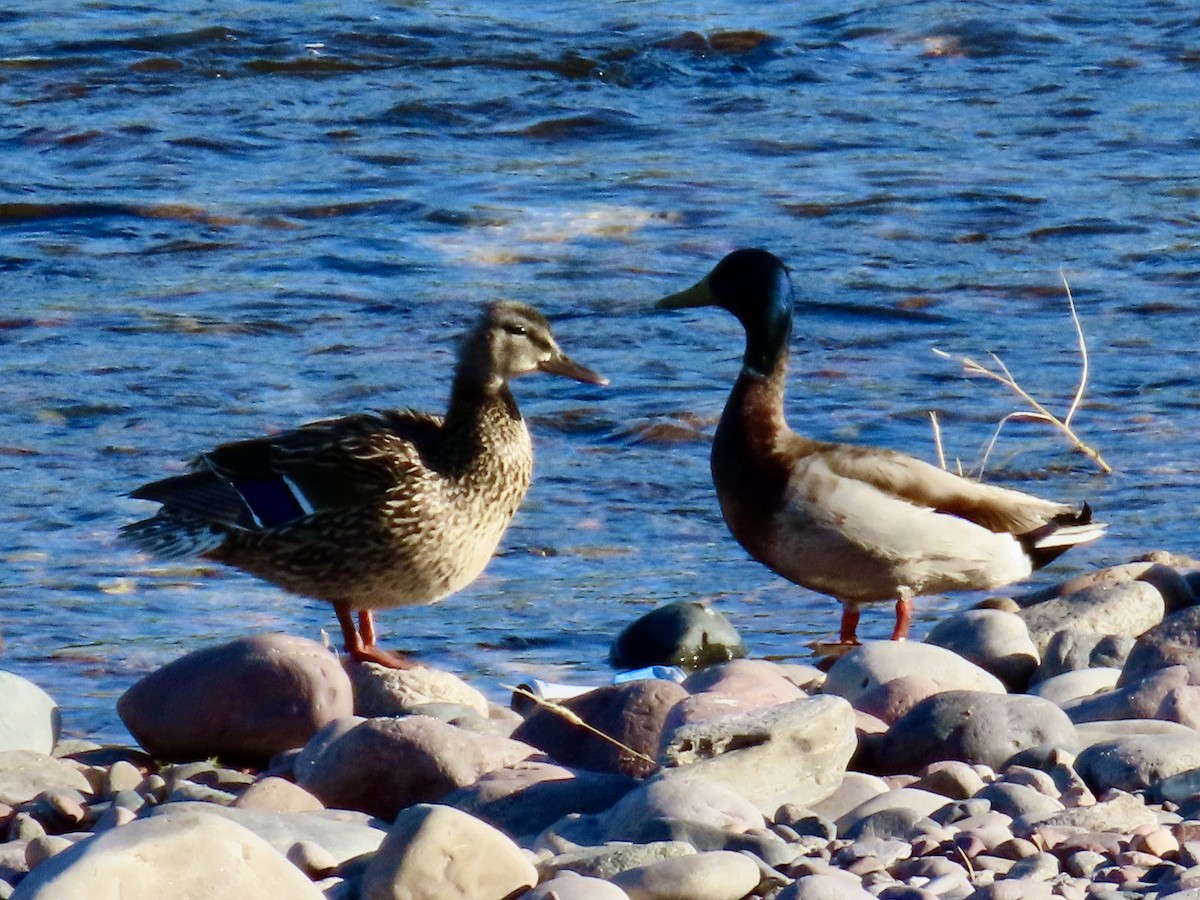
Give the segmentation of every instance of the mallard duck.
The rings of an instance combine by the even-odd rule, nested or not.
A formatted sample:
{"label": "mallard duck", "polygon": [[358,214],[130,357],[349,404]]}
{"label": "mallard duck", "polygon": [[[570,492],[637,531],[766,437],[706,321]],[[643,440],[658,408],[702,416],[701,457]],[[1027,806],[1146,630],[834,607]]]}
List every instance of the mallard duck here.
{"label": "mallard duck", "polygon": [[993,589],[1025,578],[1073,546],[1099,539],[1106,527],[1091,520],[1091,510],[965,479],[912,457],[886,449],[817,441],[791,431],[783,407],[793,314],[793,287],[786,267],[775,255],[760,249],[742,249],[727,255],[695,286],[658,301],[659,308],[717,306],[733,314],[745,328],[746,342],[743,366],[725,406],[711,446],[711,470],[722,514],[730,531],[753,558],[794,583],[836,598],[844,605],[838,644],[856,644],[861,604],[895,602],[896,620],[892,640],[904,640],[910,627],[913,596],[967,589]]}
{"label": "mallard duck", "polygon": [[155,516],[123,527],[122,535],[159,557],[197,556],[239,568],[292,592],[333,603],[349,657],[395,668],[411,667],[411,661],[378,648],[372,610],[435,602],[467,586],[483,571],[531,483],[533,455],[529,433],[508,385],[511,378],[536,370],[602,386],[607,379],[568,358],[556,343],[547,320],[532,307],[512,302],[492,303],[462,341],[445,417],[405,410],[365,413],[311,423],[279,434],[224,444],[194,459],[189,473],[143,485],[130,496],[163,504]]}

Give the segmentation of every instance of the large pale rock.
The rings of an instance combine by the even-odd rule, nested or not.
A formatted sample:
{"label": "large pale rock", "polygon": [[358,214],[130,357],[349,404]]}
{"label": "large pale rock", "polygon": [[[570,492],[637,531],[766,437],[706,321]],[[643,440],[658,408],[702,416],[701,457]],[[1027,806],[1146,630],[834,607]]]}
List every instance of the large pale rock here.
{"label": "large pale rock", "polygon": [[1120,669],[1111,667],[1097,667],[1064,672],[1041,681],[1031,687],[1028,693],[1048,699],[1061,707],[1070,702],[1093,698],[1112,689],[1116,684],[1120,674]]}
{"label": "large pale rock", "polygon": [[495,900],[512,896],[538,883],[537,871],[518,846],[494,828],[462,811],[444,806],[421,804],[405,809],[397,818],[382,845],[365,870],[361,890],[362,900]]}
{"label": "large pale rock", "polygon": [[0,803],[14,805],[28,801],[44,791],[59,788],[73,789],[86,794],[92,792],[92,787],[79,768],[65,761],[54,758],[44,753],[28,750],[10,750],[0,753]]}
{"label": "large pale rock", "polygon": [[365,662],[351,666],[350,673],[353,688],[356,714],[367,718],[403,715],[418,711],[426,704],[451,704],[468,708],[486,719],[489,710],[486,696],[452,673],[423,666],[406,669],[387,668],[373,663]]}
{"label": "large pale rock", "polygon": [[622,872],[666,859],[695,856],[698,851],[690,844],[680,841],[660,841],[646,843],[612,842],[597,846],[580,847],[567,850],[539,863],[538,869],[545,875],[554,876],[569,872],[592,878],[610,879]]}
{"label": "large pale rock", "polygon": [[264,762],[277,753],[299,747],[329,721],[352,713],[352,694],[349,679],[334,655],[313,640],[278,634],[247,638],[187,654],[136,682],[119,700],[116,708],[129,731],[147,751],[159,759],[184,760],[218,757],[235,760]]}
{"label": "large pale rock", "polygon": [[549,763],[531,761],[485,774],[472,784],[448,794],[441,802],[469,813],[513,836],[536,835],[564,816],[574,813],[588,814],[606,811],[637,785],[638,781],[626,776],[580,770],[572,770]]}
{"label": "large pale rock", "polygon": [[713,851],[661,861],[622,872],[613,878],[613,883],[622,888],[631,900],[734,900],[740,900],[752,892],[759,884],[761,877],[758,865],[748,856],[730,851]]}
{"label": "large pale rock", "polygon": [[661,754],[665,768],[661,777],[701,785],[719,781],[756,804],[768,816],[786,802],[805,806],[825,798],[837,788],[857,745],[854,709],[841,698],[820,695],[758,710],[694,723],[677,729]]}
{"label": "large pale rock", "polygon": [[229,820],[252,832],[285,856],[296,843],[305,842],[319,846],[338,865],[376,850],[385,838],[388,824],[363,813],[347,810],[318,810],[290,813],[222,806],[209,803],[187,801],[164,804],[150,809],[151,816],[170,816],[188,813],[215,815]]}
{"label": "large pale rock", "polygon": [[942,691],[957,690],[985,691],[1002,694],[1006,692],[1004,686],[996,677],[951,651],[937,646],[907,641],[871,641],[863,644],[840,658],[830,670],[822,691],[826,694],[835,694],[855,703],[861,695],[880,685],[899,677],[916,676],[934,681]]}
{"label": "large pale rock", "polygon": [[188,810],[137,820],[78,843],[39,865],[18,886],[13,900],[132,900],[207,900],[217,895],[245,900],[323,900],[323,895],[306,876],[275,849],[248,830],[220,816]]}
{"label": "large pale rock", "polygon": [[669,711],[688,694],[678,683],[657,679],[646,679],[604,686],[565,700],[561,704],[593,728],[624,745],[625,749],[572,722],[553,709],[538,708],[513,733],[513,738],[540,748],[562,765],[643,777],[653,770],[665,720]]}
{"label": "large pale rock", "polygon": [[484,773],[514,765],[537,753],[534,748],[516,741],[470,732],[425,716],[413,716],[402,718],[381,717],[365,720],[329,743],[297,773],[297,782],[331,807],[359,810],[390,821],[406,806],[440,800],[452,791],[476,781]]}
{"label": "large pale rock", "polygon": [[682,725],[739,712],[762,708],[804,698],[806,694],[788,676],[783,668],[765,660],[738,659],[711,666],[689,676],[681,685],[690,694],[669,711],[663,727],[663,742],[669,742],[671,734]]}
{"label": "large pale rock", "polygon": [[1132,736],[1094,744],[1080,752],[1075,762],[1075,768],[1090,788],[1098,794],[1110,788],[1126,791],[1135,791],[1153,788],[1159,781],[1189,770],[1200,768],[1200,737],[1194,731],[1190,734]]}
{"label": "large pale rock", "polygon": [[1017,601],[1024,607],[1019,614],[1026,622],[1030,635],[1040,652],[1044,651],[1054,634],[1068,628],[1094,632],[1107,635],[1140,635],[1161,621],[1166,613],[1166,603],[1160,589],[1150,581],[1124,577],[1123,567],[1116,567],[1093,575],[1091,584],[1078,590],[1028,605],[1032,598],[1021,598]]}
{"label": "large pale rock", "polygon": [[1000,610],[983,608],[961,611],[939,622],[926,637],[926,642],[952,651],[994,675],[1011,691],[1023,691],[1028,685],[1032,674],[1040,660],[1038,650],[1030,637],[1027,626],[1018,614]]}
{"label": "large pale rock", "polygon": [[881,770],[894,773],[915,773],[928,764],[942,760],[955,759],[997,768],[1015,753],[1040,744],[1054,744],[1071,748],[1077,741],[1074,727],[1067,715],[1051,702],[1038,697],[971,691],[947,691],[925,700],[896,722],[883,738],[878,748],[876,760]]}
{"label": "large pale rock", "polygon": [[1171,615],[1160,624],[1141,635],[1125,662],[1119,684],[1123,686],[1139,680],[1151,672],[1171,666],[1184,666],[1189,674],[1189,684],[1200,685],[1200,606],[1194,606]]}
{"label": "large pale rock", "polygon": [[13,673],[0,670],[0,752],[15,750],[26,750],[49,754],[57,743],[61,729],[61,714],[55,701],[43,690],[35,684]]}

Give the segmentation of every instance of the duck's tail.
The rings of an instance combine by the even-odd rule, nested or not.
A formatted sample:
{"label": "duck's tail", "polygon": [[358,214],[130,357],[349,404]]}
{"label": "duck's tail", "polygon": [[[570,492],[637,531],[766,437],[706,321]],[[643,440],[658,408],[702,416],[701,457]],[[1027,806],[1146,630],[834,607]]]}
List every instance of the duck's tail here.
{"label": "duck's tail", "polygon": [[1107,523],[1093,522],[1091,506],[1085,502],[1080,511],[1063,513],[1055,517],[1045,525],[1018,537],[1036,569],[1041,568],[1056,559],[1072,547],[1092,542],[1104,536],[1107,530]]}
{"label": "duck's tail", "polygon": [[228,536],[228,530],[210,521],[175,511],[165,509],[152,517],[123,526],[120,530],[120,537],[133,543],[142,550],[157,558],[169,560],[200,556],[219,548]]}

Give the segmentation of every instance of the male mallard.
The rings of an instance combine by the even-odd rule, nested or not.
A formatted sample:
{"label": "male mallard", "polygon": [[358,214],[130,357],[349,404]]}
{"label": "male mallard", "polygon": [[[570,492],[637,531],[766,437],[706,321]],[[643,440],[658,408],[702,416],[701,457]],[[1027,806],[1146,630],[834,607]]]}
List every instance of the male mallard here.
{"label": "male mallard", "polygon": [[224,444],[194,460],[190,472],[137,488],[131,496],[163,504],[154,517],[125,526],[121,532],[149,552],[165,557],[193,555],[235,566],[291,591],[333,603],[350,657],[402,668],[412,664],[377,647],[372,609],[436,602],[470,584],[483,570],[532,481],[532,448],[529,433],[507,383],[516,376],[537,370],[603,386],[606,379],[568,358],[557,345],[547,320],[532,307],[512,302],[493,302],[463,340],[445,418],[407,410],[380,411],[311,423],[276,435]]}
{"label": "male mallard", "polygon": [[742,369],[726,404],[712,444],[711,469],[722,513],[731,533],[754,558],[794,583],[834,597],[844,605],[839,643],[855,644],[860,604],[896,601],[895,641],[907,636],[914,596],[963,589],[992,589],[1024,578],[1075,545],[1101,538],[1106,526],[1091,522],[1091,511],[968,480],[908,456],[886,449],[816,441],[794,433],[785,422],[783,405],[793,312],[793,290],[786,266],[770,252],[745,248],[727,255],[707,276],[691,288],[658,301],[659,308],[717,306],[731,312],[745,328],[746,346]]}

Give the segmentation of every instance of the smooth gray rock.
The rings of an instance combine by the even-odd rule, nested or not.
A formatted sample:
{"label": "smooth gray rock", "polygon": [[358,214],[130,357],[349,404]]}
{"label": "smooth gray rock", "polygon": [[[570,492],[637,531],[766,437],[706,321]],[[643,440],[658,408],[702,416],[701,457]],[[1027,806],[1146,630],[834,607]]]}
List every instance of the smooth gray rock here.
{"label": "smooth gray rock", "polygon": [[575,848],[559,854],[541,862],[538,868],[542,874],[557,877],[560,873],[571,872],[591,878],[610,879],[624,871],[652,864],[662,860],[684,857],[690,858],[696,854],[696,849],[686,842],[656,842],[646,843],[610,842],[601,845]]}
{"label": "smooth gray rock", "polygon": [[1063,803],[1054,797],[1027,785],[1008,782],[998,782],[986,786],[974,795],[978,798],[986,799],[994,810],[1010,816],[1014,819],[1024,815],[1050,815],[1064,809]]}
{"label": "smooth gray rock", "polygon": [[914,814],[914,822],[918,819],[928,817],[949,802],[944,796],[913,788],[898,788],[870,798],[844,814],[836,820],[838,835],[845,835],[856,829],[859,824],[868,818],[884,811],[905,810]]}
{"label": "smooth gray rock", "polygon": [[723,783],[755,804],[767,816],[787,802],[805,806],[825,798],[836,789],[857,746],[854,712],[848,703],[837,697],[819,695],[758,710],[694,723],[677,729],[660,756],[665,767],[660,777],[693,784],[699,789],[714,782]]}
{"label": "smooth gray rock", "polygon": [[907,641],[868,641],[843,656],[830,668],[822,693],[840,696],[855,704],[860,696],[878,685],[903,676],[916,676],[932,680],[942,691],[957,690],[985,691],[1000,694],[1007,692],[999,679],[951,651],[933,645]]}
{"label": "smooth gray rock", "polygon": [[1085,832],[1111,832],[1130,834],[1139,829],[1157,825],[1157,817],[1137,796],[1115,790],[1104,800],[1092,805],[1065,809],[1047,816],[1037,815],[1022,817],[1013,821],[1012,832],[1019,836],[1029,836],[1038,828],[1081,829]]}
{"label": "smooth gray rock", "polygon": [[1114,577],[1107,582],[1101,579],[1097,579],[1092,585],[1071,593],[1026,606],[1027,599],[1019,600],[1023,607],[1019,613],[1028,627],[1030,636],[1040,653],[1044,653],[1054,635],[1065,629],[1075,629],[1107,635],[1127,635],[1136,637],[1161,622],[1166,612],[1165,598],[1155,585],[1147,581]]}
{"label": "smooth gray rock", "polygon": [[854,702],[855,709],[875,717],[887,725],[892,724],[922,701],[933,695],[941,692],[944,688],[931,678],[913,675],[894,678],[878,685],[859,695]]}
{"label": "smooth gray rock", "polygon": [[536,835],[570,813],[590,814],[608,810],[639,783],[628,776],[569,769],[549,763],[526,762],[514,766],[487,773],[473,783],[450,793],[441,801],[445,804],[463,810],[513,836]]}
{"label": "smooth gray rock", "polygon": [[220,895],[247,900],[323,900],[323,893],[298,869],[279,852],[249,830],[225,818],[205,812],[187,810],[137,820],[76,844],[39,865],[18,886],[13,900],[74,900],[119,897],[123,900],[196,900],[213,896],[214,884],[219,884]]}
{"label": "smooth gray rock", "polygon": [[564,871],[522,895],[518,900],[629,900],[628,895],[613,883],[601,879],[584,876],[568,871]]}
{"label": "smooth gray rock", "polygon": [[875,900],[875,896],[863,888],[859,879],[848,873],[835,870],[827,874],[813,874],[799,878],[777,895],[776,900]]}
{"label": "smooth gray rock", "polygon": [[381,717],[366,720],[324,745],[322,750],[303,767],[298,767],[297,782],[331,807],[357,810],[388,820],[412,804],[438,801],[452,791],[475,782],[482,774],[519,763],[537,753],[534,748],[516,741],[473,733],[428,717],[414,716],[402,718]]}
{"label": "smooth gray rock", "polygon": [[1168,734],[1144,736],[1132,736],[1094,744],[1081,751],[1075,761],[1075,768],[1089,787],[1098,794],[1110,788],[1131,792],[1153,788],[1162,780],[1190,770],[1200,768],[1200,738],[1193,730],[1191,734]]}
{"label": "smooth gray rock", "polygon": [[663,821],[698,823],[729,832],[742,832],[765,827],[765,818],[756,805],[726,785],[718,781],[698,784],[659,775],[647,781],[616,803],[611,809],[597,815],[570,817],[554,825],[552,832],[578,845],[597,845],[615,841],[640,841],[650,839],[661,828],[657,823]]}
{"label": "smooth gray rock", "polygon": [[1027,693],[1047,699],[1061,707],[1070,702],[1092,698],[1115,687],[1121,669],[1113,667],[1095,667],[1066,672],[1050,677],[1031,686]]}
{"label": "smooth gray rock", "polygon": [[134,683],[116,703],[121,720],[142,746],[158,759],[185,760],[219,757],[236,761],[265,762],[278,753],[303,745],[329,721],[352,713],[353,699],[349,679],[336,657],[317,642],[299,637],[275,634],[251,637],[189,653]]}
{"label": "smooth gray rock", "polygon": [[52,751],[59,738],[61,730],[61,713],[53,698],[33,682],[9,672],[0,671],[0,728],[0,752],[15,750],[25,750],[48,754]]}
{"label": "smooth gray rock", "polygon": [[882,770],[897,773],[915,773],[925,766],[941,760],[956,759],[997,768],[1014,754],[1027,748],[1047,743],[1073,748],[1077,739],[1074,727],[1067,715],[1051,702],[1037,697],[970,691],[947,691],[922,702],[894,724],[881,741],[877,760]]}
{"label": "smooth gray rock", "polygon": [[1103,667],[1120,669],[1124,664],[1135,642],[1135,637],[1128,635],[1108,635],[1069,627],[1055,633],[1043,651],[1041,661],[1031,679],[1031,687],[1057,675],[1086,669]]}
{"label": "smooth gray rock", "polygon": [[1152,672],[1172,666],[1184,666],[1189,674],[1189,684],[1200,685],[1200,606],[1193,606],[1172,615],[1139,637],[1124,666],[1118,685],[1123,686],[1140,680]]}
{"label": "smooth gray rock", "polygon": [[686,690],[674,682],[656,679],[647,679],[600,687],[564,701],[560,704],[590,726],[634,751],[635,755],[569,720],[553,709],[538,708],[513,732],[512,738],[543,750],[557,762],[565,766],[642,777],[654,770],[664,722],[670,709],[688,696]]}
{"label": "smooth gray rock", "polygon": [[452,897],[468,900],[484,900],[514,896],[538,883],[537,871],[518,846],[497,830],[464,812],[446,806],[419,804],[404,810],[397,818],[383,843],[366,867],[361,884],[361,900],[441,900]]}
{"label": "smooth gray rock", "polygon": [[760,879],[759,866],[746,856],[728,851],[712,851],[690,856],[664,860],[624,871],[613,878],[613,883],[625,890],[631,900],[667,900],[671,898],[687,898],[691,900],[741,900],[758,886]]}
{"label": "smooth gray rock", "polygon": [[171,816],[190,813],[215,815],[229,820],[252,832],[284,855],[298,842],[304,841],[320,846],[339,865],[357,857],[376,851],[386,836],[388,823],[359,812],[347,810],[324,810],[294,813],[280,813],[195,802],[174,802],[151,808],[149,816]]}
{"label": "smooth gray rock", "polygon": [[1028,685],[1032,674],[1040,660],[1038,650],[1031,638],[1024,620],[1017,614],[994,609],[971,609],[954,614],[935,625],[926,638],[925,642],[949,649],[994,675],[1012,692],[1023,691]]}
{"label": "smooth gray rock", "polygon": [[632,669],[653,665],[678,665],[690,668],[702,668],[714,663],[746,656],[746,648],[736,630],[724,615],[701,603],[690,601],[679,601],[655,609],[636,620],[623,630],[610,649],[610,662],[615,668]]}

